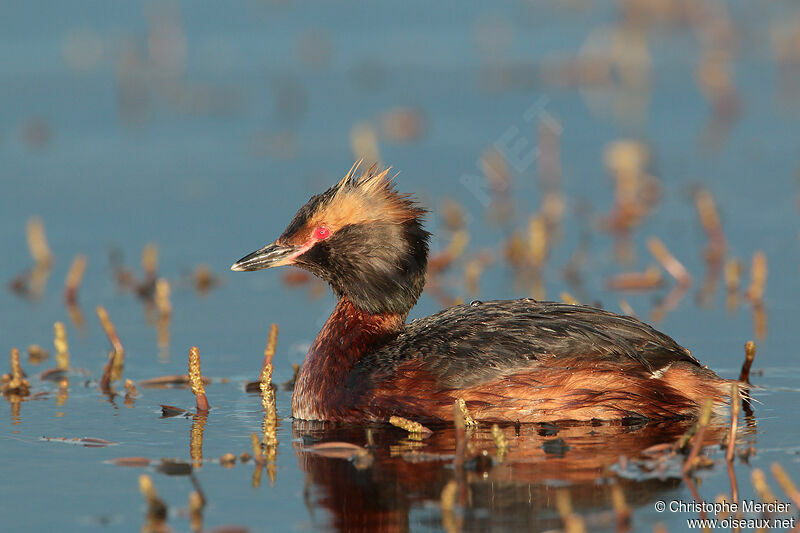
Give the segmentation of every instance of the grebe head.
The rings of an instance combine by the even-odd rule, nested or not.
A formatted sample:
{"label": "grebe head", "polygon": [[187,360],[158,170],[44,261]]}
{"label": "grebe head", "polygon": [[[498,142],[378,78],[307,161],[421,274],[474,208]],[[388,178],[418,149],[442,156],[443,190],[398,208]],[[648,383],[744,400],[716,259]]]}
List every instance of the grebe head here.
{"label": "grebe head", "polygon": [[342,180],[324,193],[314,196],[297,213],[282,235],[274,242],[244,257],[231,266],[233,271],[250,271],[286,265],[293,265],[306,269],[329,283],[338,296],[348,298],[357,308],[369,313],[407,314],[423,290],[427,260],[429,234],[422,227],[422,217],[425,213],[410,196],[396,193],[388,170],[377,171],[374,167],[357,176],[358,162]]}

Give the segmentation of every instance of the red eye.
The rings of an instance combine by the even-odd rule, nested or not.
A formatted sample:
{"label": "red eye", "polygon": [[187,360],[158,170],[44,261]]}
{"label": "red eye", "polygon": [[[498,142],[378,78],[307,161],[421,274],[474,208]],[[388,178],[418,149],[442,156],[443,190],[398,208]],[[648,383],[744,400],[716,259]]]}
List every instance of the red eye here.
{"label": "red eye", "polygon": [[316,240],[322,240],[327,239],[330,235],[330,229],[324,226],[320,226],[315,229],[313,235]]}

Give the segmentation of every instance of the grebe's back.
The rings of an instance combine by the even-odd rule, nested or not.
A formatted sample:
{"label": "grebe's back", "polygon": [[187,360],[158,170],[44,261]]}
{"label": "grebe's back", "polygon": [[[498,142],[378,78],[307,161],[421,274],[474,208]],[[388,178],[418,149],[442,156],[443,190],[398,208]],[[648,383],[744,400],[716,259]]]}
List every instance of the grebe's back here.
{"label": "grebe's back", "polygon": [[[443,402],[435,411],[448,420],[453,398],[463,397],[480,419],[519,421],[611,419],[626,417],[661,418],[691,416],[706,398],[719,399],[729,390],[729,382],[716,376],[673,339],[637,319],[592,307],[526,299],[471,303],[452,307],[433,315],[410,322],[400,334],[363,356],[348,376],[347,387],[370,397],[376,411],[396,409],[423,417],[436,397]],[[426,407],[414,409],[417,402]]]}

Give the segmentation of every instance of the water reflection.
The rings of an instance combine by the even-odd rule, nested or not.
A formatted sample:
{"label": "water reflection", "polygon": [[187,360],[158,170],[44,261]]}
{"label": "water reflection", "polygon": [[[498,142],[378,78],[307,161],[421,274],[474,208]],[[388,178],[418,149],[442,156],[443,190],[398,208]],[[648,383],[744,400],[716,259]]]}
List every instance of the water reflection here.
{"label": "water reflection", "polygon": [[[668,499],[666,494],[681,485],[680,459],[676,460],[677,468],[644,458],[643,452],[655,445],[674,442],[687,430],[691,422],[650,423],[643,425],[529,425],[500,428],[512,447],[502,461],[498,460],[490,428],[484,424],[469,437],[473,458],[456,467],[456,433],[452,427],[437,428],[427,439],[413,440],[399,429],[349,427],[333,429],[322,424],[296,421],[293,426],[294,446],[300,466],[308,477],[307,504],[316,527],[328,527],[338,530],[373,530],[404,531],[413,526],[443,527],[448,525],[438,508],[443,489],[453,478],[460,483],[456,503],[463,511],[463,530],[494,528],[529,530],[560,528],[562,523],[556,508],[556,493],[565,487],[569,492],[575,512],[587,516],[588,526],[613,527],[616,521],[611,502],[611,486],[619,484],[629,505],[636,507],[655,499]],[[356,454],[347,451],[346,442],[369,449],[372,461],[355,460]],[[342,442],[341,453],[317,453],[318,442]],[[706,444],[719,443],[727,430],[720,425],[708,431]],[[329,522],[314,511],[321,507],[332,514]]]}

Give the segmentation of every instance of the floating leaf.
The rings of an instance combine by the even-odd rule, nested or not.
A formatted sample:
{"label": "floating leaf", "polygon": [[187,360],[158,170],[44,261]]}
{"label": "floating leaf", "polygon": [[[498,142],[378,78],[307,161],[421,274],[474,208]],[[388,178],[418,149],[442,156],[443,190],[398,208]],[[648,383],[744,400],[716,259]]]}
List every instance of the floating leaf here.
{"label": "floating leaf", "polygon": [[160,463],[156,466],[156,470],[168,476],[177,476],[190,475],[192,472],[192,464],[185,462],[176,460],[162,459]]}
{"label": "floating leaf", "polygon": [[[245,383],[245,392],[250,393],[260,393],[261,391],[260,385],[261,385],[260,381],[253,381]],[[277,390],[275,384],[270,384],[274,394]]]}
{"label": "floating leaf", "polygon": [[343,442],[325,442],[323,443],[313,444],[306,449],[322,457],[344,459],[349,459],[356,455],[367,453],[366,449],[360,446],[351,443]]}
{"label": "floating leaf", "polygon": [[674,443],[662,443],[651,446],[640,452],[644,455],[653,455],[672,450],[676,447]]}
{"label": "floating leaf", "polygon": [[178,416],[187,413],[187,410],[183,409],[183,408],[161,404],[162,412],[162,418],[166,418]]}
{"label": "floating leaf", "polygon": [[[146,379],[138,383],[139,386],[145,388],[162,388],[177,387],[182,388],[189,385],[189,378],[188,374],[183,374],[179,375],[169,375]],[[210,379],[203,377],[202,382],[206,385],[210,383]]]}
{"label": "floating leaf", "polygon": [[120,443],[109,441],[104,439],[87,437],[80,438],[52,437],[44,436],[40,439],[46,442],[53,442],[78,445],[81,445],[85,447],[104,447],[113,445],[117,445]]}
{"label": "floating leaf", "polygon": [[548,440],[543,443],[541,447],[547,455],[548,454],[555,455],[559,457],[563,457],[570,448],[563,439],[559,438],[555,438],[557,439]]}
{"label": "floating leaf", "polygon": [[144,457],[120,457],[107,462],[116,466],[129,467],[148,467],[151,463],[151,459]]}
{"label": "floating leaf", "polygon": [[40,376],[40,380],[55,381],[60,381],[68,376],[68,371],[64,369],[56,368],[51,368],[42,372]]}

